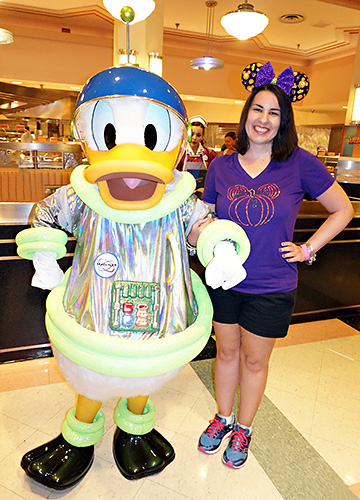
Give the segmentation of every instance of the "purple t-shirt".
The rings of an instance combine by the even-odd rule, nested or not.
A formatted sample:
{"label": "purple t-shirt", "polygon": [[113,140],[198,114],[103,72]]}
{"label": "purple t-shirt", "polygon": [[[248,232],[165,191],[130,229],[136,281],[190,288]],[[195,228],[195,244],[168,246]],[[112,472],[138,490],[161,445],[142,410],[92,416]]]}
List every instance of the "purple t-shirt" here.
{"label": "purple t-shirt", "polygon": [[311,197],[316,198],[322,194],[333,184],[334,180],[326,168],[315,156],[297,146],[290,158],[282,162],[272,162],[254,179],[246,173],[239,162],[238,153],[220,156],[214,159],[208,170],[202,200],[216,205],[216,211],[219,218],[232,220],[244,229],[251,243],[251,252],[244,265],[247,272],[247,278],[232,289],[248,293],[263,293],[286,292],[297,288],[297,264],[287,262],[279,251],[282,241],[293,241],[293,233],[296,220],[305,192],[309,193]]}

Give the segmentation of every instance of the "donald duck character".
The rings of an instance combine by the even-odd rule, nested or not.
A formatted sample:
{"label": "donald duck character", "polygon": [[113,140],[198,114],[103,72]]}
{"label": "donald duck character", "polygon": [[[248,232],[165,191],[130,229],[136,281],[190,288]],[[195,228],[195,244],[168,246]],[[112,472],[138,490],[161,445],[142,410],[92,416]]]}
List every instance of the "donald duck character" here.
{"label": "donald duck character", "polygon": [[[116,430],[113,442],[114,459],[121,473],[130,480],[158,473],[174,459],[175,453],[170,443],[155,428],[155,406],[147,397],[173,377],[205,347],[211,330],[212,306],[202,281],[189,267],[187,239],[195,245],[212,287],[232,287],[244,278],[243,264],[250,251],[248,240],[242,229],[233,222],[207,219],[210,209],[194,195],[195,182],[191,174],[177,171],[176,167],[186,145],[187,120],[185,108],[176,90],[160,77],[145,70],[129,66],[117,66],[102,71],[88,80],[79,96],[74,117],[74,127],[90,164],[77,167],[72,173],[71,184],[62,187],[37,205],[32,227],[17,234],[18,253],[22,258],[33,259],[35,270],[32,285],[51,290],[47,300],[46,326],[58,366],[77,394],[76,405],[68,411],[59,436],[24,455],[20,463],[26,474],[39,483],[60,490],[74,486],[89,471],[94,458],[94,446],[104,434],[104,415],[100,409],[102,402],[116,397],[120,399],[115,411]],[[67,233],[71,233],[77,241],[72,266],[64,275],[57,262],[66,252]]]}

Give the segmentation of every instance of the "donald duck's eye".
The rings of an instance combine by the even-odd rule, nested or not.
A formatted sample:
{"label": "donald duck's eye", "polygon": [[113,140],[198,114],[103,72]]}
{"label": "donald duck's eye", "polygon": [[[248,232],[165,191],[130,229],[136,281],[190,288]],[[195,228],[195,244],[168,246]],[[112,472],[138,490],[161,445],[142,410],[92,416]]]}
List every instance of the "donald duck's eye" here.
{"label": "donald duck's eye", "polygon": [[116,146],[116,133],[112,109],[106,101],[101,100],[96,103],[93,111],[92,118],[91,128],[94,141],[98,149],[104,151],[111,149]]}
{"label": "donald duck's eye", "polygon": [[145,146],[154,151],[165,151],[169,144],[171,129],[171,123],[168,111],[160,105],[150,102],[147,109],[144,122],[144,140]]}
{"label": "donald duck's eye", "polygon": [[151,150],[155,150],[154,149],[157,143],[157,134],[155,126],[153,124],[149,124],[145,127],[144,136],[145,142],[145,146]]}
{"label": "donald duck's eye", "polygon": [[116,146],[116,133],[114,125],[112,123],[108,123],[105,127],[104,132],[104,137],[105,143],[107,147],[109,150]]}

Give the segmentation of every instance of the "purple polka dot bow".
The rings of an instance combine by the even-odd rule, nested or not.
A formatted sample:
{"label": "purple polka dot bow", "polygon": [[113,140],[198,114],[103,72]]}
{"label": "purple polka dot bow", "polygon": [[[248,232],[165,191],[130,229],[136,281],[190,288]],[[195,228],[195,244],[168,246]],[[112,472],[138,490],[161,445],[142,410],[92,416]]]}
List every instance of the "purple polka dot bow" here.
{"label": "purple polka dot bow", "polygon": [[275,79],[275,72],[270,62],[266,62],[259,70],[256,76],[255,87],[258,87],[265,84],[274,83],[288,94],[289,94],[294,84],[294,74],[292,69],[290,66],[282,71]]}

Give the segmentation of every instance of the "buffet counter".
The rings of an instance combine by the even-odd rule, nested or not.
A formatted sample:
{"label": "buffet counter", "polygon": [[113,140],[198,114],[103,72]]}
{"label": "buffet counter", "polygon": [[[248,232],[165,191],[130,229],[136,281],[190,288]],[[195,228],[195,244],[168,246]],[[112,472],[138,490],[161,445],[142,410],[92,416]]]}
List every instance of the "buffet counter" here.
{"label": "buffet counter", "polygon": [[[24,359],[30,359],[51,356],[51,349],[44,322],[46,298],[49,292],[31,286],[31,280],[34,272],[32,262],[18,258],[16,253],[15,236],[19,231],[28,227],[34,203],[0,203],[0,280],[2,287],[0,298],[0,363]],[[356,216],[349,224],[334,240],[319,251],[316,262],[311,266],[298,264],[299,280],[297,304],[292,319],[292,323],[342,316],[358,310],[360,305],[360,201],[352,201]],[[306,241],[326,218],[327,213],[318,202],[305,200],[302,204],[295,228],[294,241],[300,244]],[[67,245],[68,254],[58,262],[64,271],[71,265],[75,240],[71,237]]]}
{"label": "buffet counter", "polygon": [[49,142],[34,142],[30,143],[14,142],[0,142],[0,167],[25,168],[73,168],[82,162],[84,156],[83,155],[81,147],[79,143]]}
{"label": "buffet counter", "polygon": [[72,170],[79,164],[83,162],[83,155],[79,143],[32,143],[10,142],[0,142],[0,202],[37,202],[53,192],[56,188],[69,183]]}

